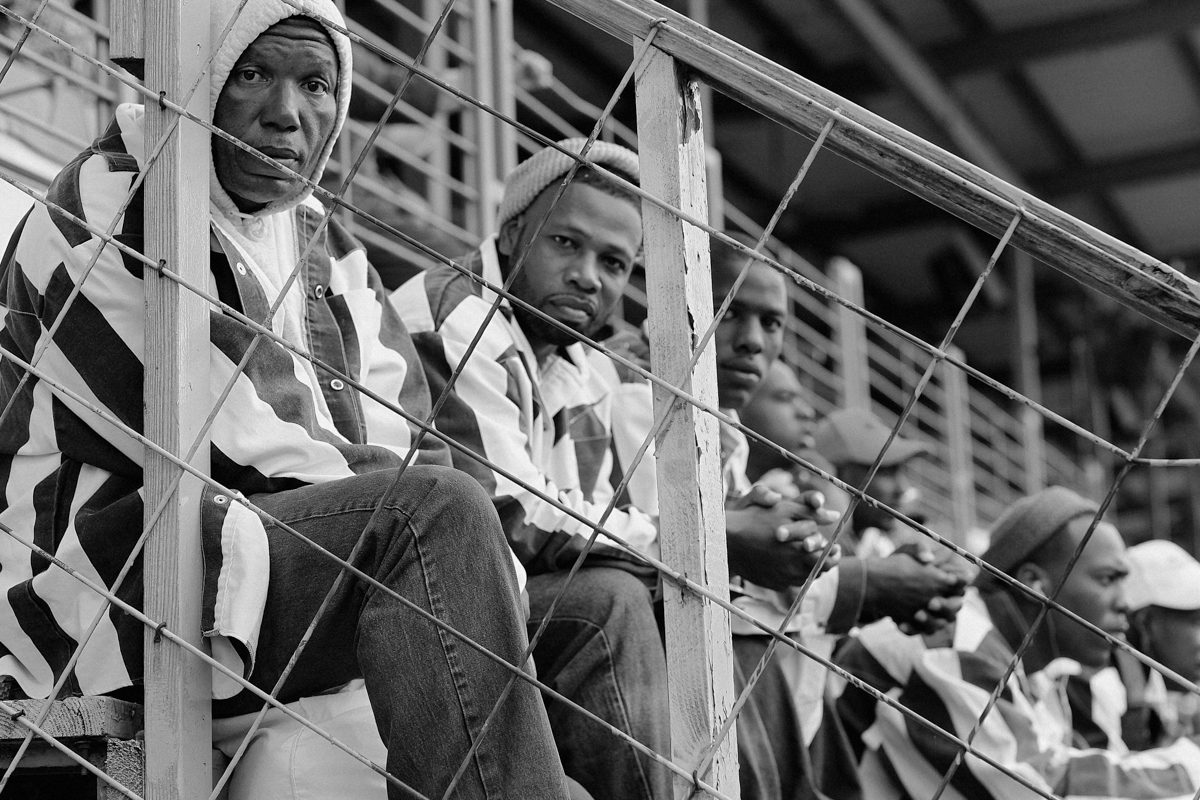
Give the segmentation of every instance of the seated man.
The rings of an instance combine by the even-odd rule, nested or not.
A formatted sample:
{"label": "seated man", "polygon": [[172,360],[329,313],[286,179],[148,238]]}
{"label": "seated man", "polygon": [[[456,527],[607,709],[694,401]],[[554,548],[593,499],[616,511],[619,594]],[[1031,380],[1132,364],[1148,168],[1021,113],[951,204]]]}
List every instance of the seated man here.
{"label": "seated man", "polygon": [[[771,799],[822,793],[832,797],[856,796],[854,767],[847,743],[835,724],[825,724],[823,697],[828,673],[822,665],[791,648],[779,646],[737,723],[742,798]],[[783,630],[828,659],[838,638],[856,625],[890,615],[903,623],[938,628],[954,616],[963,587],[961,579],[903,554],[892,558],[845,558],[814,581],[799,610]],[[768,626],[778,629],[811,567],[797,557],[823,547],[824,539],[788,541],[793,538],[762,522],[763,489],[752,487],[747,473],[748,439],[738,429],[722,425],[726,487],[731,509],[727,515],[729,559],[734,603]],[[784,323],[789,312],[783,275],[768,264],[755,260],[717,329],[715,338],[719,403],[733,419],[751,401],[782,349]],[[759,628],[734,618],[735,676],[740,683],[756,668],[770,641]],[[713,304],[718,307],[732,288],[748,256],[722,242],[712,242]],[[746,497],[756,499],[746,508]]]}
{"label": "seated man", "polygon": [[[593,360],[575,338],[507,299],[488,321],[494,294],[448,264],[418,274],[390,297],[412,333],[436,399],[457,369],[462,369],[436,418],[437,427],[472,452],[453,451],[455,465],[474,476],[493,497],[510,543],[529,572],[530,636],[539,628],[564,585],[566,592],[533,653],[539,678],[571,700],[660,753],[669,754],[665,661],[647,587],[639,576],[655,574],[599,535],[586,566],[566,585],[567,572],[586,545],[594,528],[535,493],[548,496],[583,519],[599,521],[610,497],[612,386],[603,370],[610,369],[605,359]],[[605,324],[626,283],[641,246],[640,200],[589,169],[580,170],[555,203],[558,188],[574,161],[560,151],[547,147],[517,167],[507,178],[498,217],[498,235],[485,240],[465,266],[495,286],[511,278],[511,294],[578,333],[591,336]],[[565,704],[548,697],[547,707],[566,771],[598,799],[669,797],[669,776],[663,768]],[[615,508],[603,525],[638,551],[656,552],[656,522],[637,508]],[[638,178],[637,155],[617,145],[597,141],[587,158],[634,183]],[[584,139],[559,143],[579,153]],[[474,353],[464,353],[487,321]]]}
{"label": "seated man", "polygon": [[[973,740],[972,747],[1046,792],[1067,797],[1192,798],[1200,787],[1200,745],[1182,738],[1169,747],[1132,754],[1076,747],[1064,685],[1071,675],[1089,674],[1107,666],[1113,649],[1109,640],[1053,609],[1033,633],[1032,641]],[[1042,604],[1020,589],[985,570],[955,621],[952,646],[932,647],[917,637],[904,636],[890,620],[868,626],[840,653],[840,662],[852,673],[926,719],[965,740],[1003,678]],[[1123,542],[1115,526],[1101,520],[1069,575],[1065,570],[1097,513],[1097,506],[1065,488],[1053,487],[1013,504],[995,525],[985,561],[1033,591],[1047,596],[1057,591],[1059,604],[1111,636],[1121,635],[1127,628],[1123,585],[1128,569]],[[852,686],[843,693],[837,705],[863,760],[860,773],[866,786],[881,796],[896,796],[900,788],[911,798],[932,797],[960,747]],[[975,756],[968,755],[956,771],[944,798],[1036,797],[1037,795]]]}
{"label": "seated man", "polygon": [[[816,412],[805,398],[805,391],[794,369],[780,358],[771,364],[752,397],[741,410],[740,416],[744,425],[773,444],[767,444],[757,439],[749,439],[746,466],[747,477],[754,482],[765,481],[773,486],[777,480],[781,488],[809,483],[811,474],[786,454],[798,455],[811,463],[815,455],[813,434],[818,423]],[[822,457],[818,466],[830,466],[826,471],[832,472],[832,466]]]}
{"label": "seated man", "polygon": [[[1166,540],[1152,540],[1130,547],[1126,553],[1131,569],[1126,585],[1126,598],[1129,609],[1130,625],[1127,636],[1131,645],[1186,680],[1200,685],[1200,563],[1180,546]],[[1131,749],[1142,749],[1170,742],[1180,737],[1200,734],[1200,696],[1119,649],[1115,654],[1127,696],[1122,728],[1125,742]]]}
{"label": "seated man", "polygon": [[[834,465],[837,478],[850,486],[861,489],[870,497],[889,507],[905,512],[908,496],[914,493],[907,474],[907,465],[916,457],[929,452],[929,446],[923,442],[898,436],[891,443],[869,485],[865,481],[871,467],[886,443],[891,432],[890,428],[871,412],[858,409],[841,409],[830,414],[817,425],[814,434],[815,447],[822,456]],[[859,556],[890,555],[898,546],[913,542],[913,537],[902,536],[898,530],[899,522],[894,516],[867,503],[858,503],[852,516],[850,530],[843,533],[844,541],[849,550]]]}
{"label": "seated man", "polygon": [[[240,503],[242,498],[342,559],[362,540],[355,563],[390,590],[515,665],[527,645],[513,564],[493,508],[474,480],[448,467],[445,449],[427,436],[413,466],[398,470],[417,433],[404,419],[216,307],[210,313],[212,397],[233,385],[210,430],[213,480],[201,499],[206,588],[203,627],[216,657],[261,689],[272,690],[342,567]],[[335,220],[317,234],[324,211],[306,184],[319,179],[345,117],[351,86],[350,40],[320,19],[344,23],[332,0],[270,0],[211,0],[212,41],[237,17],[212,61],[210,95],[216,126],[283,163],[282,171],[213,136],[210,215],[211,285],[222,301],[268,326],[298,351],[320,353],[329,366],[420,417],[429,411],[428,389],[407,333],[385,300],[359,246]],[[135,604],[141,601],[141,569],[114,585],[142,530],[143,447],[93,412],[94,405],[136,430],[143,425],[144,269],[74,221],[38,205],[25,222],[3,271],[4,350],[25,361],[45,346],[39,366],[51,380],[20,381],[24,372],[7,358],[0,373],[0,402],[13,405],[0,430],[0,464],[8,498],[0,523]],[[352,579],[343,581],[278,696],[287,703],[363,677],[393,775],[426,796],[442,796],[472,746],[478,747],[459,781],[458,796],[566,798],[568,791],[538,692],[520,680],[483,731],[513,672],[417,615],[386,592]],[[0,634],[0,669],[34,697],[46,696],[101,606],[99,597],[6,535],[0,554],[5,589]],[[142,107],[126,103],[106,132],[56,178],[47,198],[100,230],[114,224],[120,241],[140,248],[146,210],[139,191],[122,219],[112,219],[146,160]],[[144,627],[140,622],[116,611],[105,614],[66,684],[69,691],[99,694],[134,688],[142,681]],[[219,674],[214,680],[214,717],[256,711],[262,701]],[[314,234],[304,269],[272,319],[269,310]],[[81,292],[68,307],[63,301],[79,281]],[[389,797],[409,796],[389,784]]]}

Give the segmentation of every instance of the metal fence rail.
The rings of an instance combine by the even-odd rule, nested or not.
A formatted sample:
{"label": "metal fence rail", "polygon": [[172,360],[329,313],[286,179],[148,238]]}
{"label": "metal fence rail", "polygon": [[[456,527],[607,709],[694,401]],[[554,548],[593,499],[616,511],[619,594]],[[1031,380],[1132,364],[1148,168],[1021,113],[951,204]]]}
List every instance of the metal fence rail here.
{"label": "metal fence rail", "polygon": [[[976,747],[977,724],[967,737],[946,731],[729,602],[718,426],[762,439],[717,407],[712,337],[731,301],[712,305],[708,258],[709,237],[720,239],[753,260],[767,262],[794,282],[797,316],[788,351],[824,388],[813,395],[824,405],[873,403],[902,431],[915,431],[939,444],[925,489],[956,525],[991,517],[1025,486],[1020,429],[971,383],[1029,409],[1125,463],[1103,498],[1106,508],[1131,466],[1193,463],[1143,458],[1140,448],[1200,345],[1198,338],[1136,446],[1126,451],[972,368],[952,345],[956,331],[1000,255],[1015,245],[1192,339],[1200,332],[1200,301],[1186,277],[648,0],[552,0],[635,47],[633,62],[590,135],[593,142],[607,128],[613,103],[630,83],[637,94],[643,186],[634,187],[571,152],[578,166],[590,166],[643,199],[646,260],[674,267],[648,271],[646,296],[653,370],[646,370],[599,342],[579,340],[647,380],[655,391],[655,423],[638,456],[656,441],[659,485],[669,487],[660,507],[662,558],[639,552],[604,527],[619,491],[599,519],[588,519],[537,487],[524,486],[541,500],[592,529],[589,548],[601,539],[659,571],[664,584],[673,738],[672,753],[646,753],[673,771],[677,794],[731,797],[738,793],[733,723],[755,681],[735,696],[728,645],[732,617],[755,627],[777,647],[794,648],[958,748],[934,798],[940,796],[967,754],[1000,770],[1031,793],[1053,799],[1053,795]],[[53,328],[27,361],[5,348],[0,358],[96,415],[145,450],[146,521],[139,544],[113,585],[104,585],[47,551],[30,531],[4,529],[1,534],[96,594],[100,609],[52,689],[58,695],[103,616],[117,608],[144,625],[147,657],[147,798],[215,798],[245,752],[240,750],[210,793],[208,681],[214,670],[303,725],[372,770],[385,771],[285,705],[211,657],[199,633],[198,491],[208,485],[294,536],[309,541],[207,474],[208,433],[245,362],[211,402],[207,365],[209,312],[215,310],[337,379],[449,446],[518,481],[422,420],[210,294],[207,261],[207,159],[183,155],[208,152],[210,136],[221,137],[278,168],[282,166],[211,126],[205,70],[218,42],[208,42],[207,2],[175,0],[116,3],[116,12],[142,21],[137,46],[115,36],[116,53],[146,58],[145,85],[103,63],[104,48],[72,42],[43,25],[44,0],[27,15],[0,6],[4,18],[22,29],[12,44],[9,64],[26,57],[23,41],[36,40],[88,65],[88,91],[113,93],[100,82],[119,82],[147,105],[146,165],[124,202],[145,182],[148,239],[143,253],[115,235],[119,213],[105,229],[65,208],[51,209],[143,269],[147,297],[146,420],[144,433],[73,390],[43,360]],[[869,313],[838,283],[788,253],[768,257],[708,224],[700,80],[817,141],[793,185],[799,186],[812,159],[830,149],[886,176],[999,237],[997,250],[943,340],[929,344]],[[459,269],[495,294],[491,315],[506,301],[539,314],[503,286],[489,284],[368,206],[398,199],[360,170],[376,147],[430,179],[430,212],[421,219],[462,244],[488,227],[496,197],[495,179],[522,143],[552,144],[514,120],[515,106],[493,86],[489,42],[505,7],[480,0],[465,10],[430,4],[423,15],[390,0],[382,5],[425,38],[411,57],[353,25],[345,32],[361,48],[403,75],[378,119],[349,128],[334,174],[336,188],[312,186],[332,214],[346,214],[374,244]],[[405,108],[424,124],[443,126],[438,154],[416,160],[401,146],[379,143],[415,74],[459,105],[457,121]],[[1020,585],[927,524],[896,514],[908,526],[1075,621],[1200,695],[1200,689],[1070,611]],[[71,749],[44,729],[45,710],[33,718],[2,700],[0,708],[28,733],[0,783],[9,781],[35,737],[66,753]],[[383,591],[452,636],[464,637],[347,561],[331,556],[346,577]],[[117,594],[144,546],[146,603],[139,609]],[[469,91],[445,81],[446,58],[459,60],[475,74]],[[809,464],[803,465],[852,494],[852,505],[878,502]],[[453,13],[466,42],[436,47]],[[41,204],[47,198],[5,170],[0,179]],[[511,683],[524,680],[551,696],[554,690],[507,663]],[[76,302],[100,254],[99,249],[64,305]],[[756,235],[761,249],[791,195]],[[97,777],[128,798],[140,795],[101,771]],[[391,786],[414,795],[401,776],[385,775]],[[790,617],[812,584],[812,575],[799,590]]]}

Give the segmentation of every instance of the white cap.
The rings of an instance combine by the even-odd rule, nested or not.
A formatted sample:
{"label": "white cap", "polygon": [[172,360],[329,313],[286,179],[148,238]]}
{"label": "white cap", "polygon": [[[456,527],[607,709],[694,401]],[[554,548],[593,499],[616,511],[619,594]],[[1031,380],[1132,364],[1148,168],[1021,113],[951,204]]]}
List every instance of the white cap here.
{"label": "white cap", "polygon": [[1152,540],[1127,548],[1126,555],[1131,566],[1131,571],[1125,583],[1125,596],[1131,611],[1151,605],[1171,609],[1192,611],[1200,609],[1200,563],[1181,547],[1169,541],[1161,540]]}

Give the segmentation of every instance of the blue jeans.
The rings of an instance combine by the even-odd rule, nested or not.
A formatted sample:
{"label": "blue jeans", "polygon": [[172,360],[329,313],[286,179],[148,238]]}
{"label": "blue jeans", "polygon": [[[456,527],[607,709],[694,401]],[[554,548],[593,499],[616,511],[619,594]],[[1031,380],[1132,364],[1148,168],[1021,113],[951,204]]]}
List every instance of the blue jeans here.
{"label": "blue jeans", "polygon": [[[741,800],[861,800],[862,792],[857,775],[857,761],[845,730],[832,703],[826,700],[823,720],[806,749],[800,724],[786,680],[774,657],[767,665],[736,721]],[[771,639],[765,636],[733,635],[735,690],[740,693],[766,651]]]}
{"label": "blue jeans", "polygon": [[[664,652],[648,591],[642,581],[624,570],[605,567],[583,567],[572,580],[533,652],[539,679],[574,702],[660,754],[670,757],[668,701]],[[546,705],[554,735],[567,775],[581,784],[597,800],[668,800],[671,786],[669,771],[566,703],[547,696]],[[532,575],[528,583],[531,612],[527,630],[531,639],[565,582],[566,572]]]}
{"label": "blue jeans", "polygon": [[[539,692],[519,679],[484,731],[483,726],[512,673],[375,588],[353,578],[343,581],[278,697],[286,702],[325,691],[360,675],[365,681],[381,736],[388,747],[387,770],[428,798],[441,798],[473,742],[482,740],[452,797],[467,799],[568,798],[568,790]],[[390,492],[396,473],[390,470],[253,498],[253,503],[338,556],[348,558],[359,536],[366,537],[354,565],[510,664],[519,664],[527,643],[510,555],[493,506],[476,481],[450,468],[412,466]],[[341,567],[284,531],[268,528],[272,575],[251,683],[268,691],[274,686]],[[213,702],[214,715],[220,717],[256,711],[262,702],[246,691],[229,700]],[[390,800],[407,796],[389,783]]]}

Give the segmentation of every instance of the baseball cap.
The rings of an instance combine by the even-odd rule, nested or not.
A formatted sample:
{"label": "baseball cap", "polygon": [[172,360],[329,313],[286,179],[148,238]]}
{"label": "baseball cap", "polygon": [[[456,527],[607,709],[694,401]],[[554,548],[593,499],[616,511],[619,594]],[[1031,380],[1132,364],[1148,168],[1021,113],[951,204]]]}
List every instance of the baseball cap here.
{"label": "baseball cap", "polygon": [[[869,411],[854,409],[841,409],[828,415],[818,424],[813,436],[816,450],[835,465],[849,463],[867,465],[873,464],[891,433],[891,429]],[[898,436],[893,441],[882,461],[882,466],[887,467],[902,463],[915,456],[931,452],[930,446],[923,442]]]}
{"label": "baseball cap", "polygon": [[1125,595],[1130,611],[1152,605],[1170,609],[1190,611],[1200,609],[1200,563],[1180,546],[1165,540],[1151,540],[1126,549],[1126,556],[1132,568],[1125,584]]}

